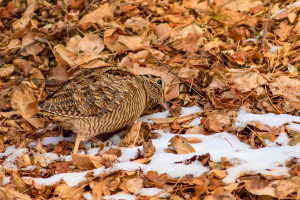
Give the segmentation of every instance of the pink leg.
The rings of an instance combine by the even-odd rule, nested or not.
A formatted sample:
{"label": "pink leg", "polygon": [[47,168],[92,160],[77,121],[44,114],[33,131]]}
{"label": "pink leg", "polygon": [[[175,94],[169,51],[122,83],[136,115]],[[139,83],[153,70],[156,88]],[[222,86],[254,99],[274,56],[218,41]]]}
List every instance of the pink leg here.
{"label": "pink leg", "polygon": [[73,154],[77,154],[78,152],[79,147],[81,140],[78,135],[76,138],[75,145],[73,150]]}

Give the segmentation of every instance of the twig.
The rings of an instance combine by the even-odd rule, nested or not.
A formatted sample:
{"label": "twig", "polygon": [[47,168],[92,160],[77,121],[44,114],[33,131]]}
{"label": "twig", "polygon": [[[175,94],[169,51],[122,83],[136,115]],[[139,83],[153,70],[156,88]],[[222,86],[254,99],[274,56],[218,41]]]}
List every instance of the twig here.
{"label": "twig", "polygon": [[269,10],[268,11],[268,15],[265,23],[263,36],[261,50],[260,48],[260,52],[263,52],[264,50],[264,48],[266,40],[268,25],[270,18],[271,10],[273,6],[273,0],[270,0]]}
{"label": "twig", "polygon": [[200,91],[191,84],[177,75],[177,73],[168,65],[164,63],[151,53],[152,57],[156,59],[159,63],[165,67],[174,75],[181,81],[185,83],[200,96],[207,101],[207,100],[203,95],[201,91]]}
{"label": "twig", "polygon": [[[32,82],[37,85],[44,84],[47,86],[55,86],[59,84],[60,82],[55,80],[51,80],[39,79],[31,79]],[[17,79],[14,81],[20,82],[28,80],[26,79],[28,78],[24,78],[22,79]]]}
{"label": "twig", "polygon": [[265,91],[268,98],[271,104],[278,113],[282,114],[282,112],[280,112],[277,108],[276,106],[275,108],[275,106],[272,102],[268,94],[267,88],[265,83]]}
{"label": "twig", "polygon": [[163,193],[158,195],[158,196],[151,198],[149,199],[151,200],[155,200],[163,196],[173,190],[177,185],[178,183],[179,185],[180,180],[181,182],[182,177],[180,177],[173,187],[167,191]]}
{"label": "twig", "polygon": [[253,133],[254,133],[254,135],[258,137],[261,141],[264,146],[268,146],[266,142],[259,136],[257,132],[256,132],[252,129],[246,124],[240,121],[241,120],[235,120],[242,124],[246,127]]}

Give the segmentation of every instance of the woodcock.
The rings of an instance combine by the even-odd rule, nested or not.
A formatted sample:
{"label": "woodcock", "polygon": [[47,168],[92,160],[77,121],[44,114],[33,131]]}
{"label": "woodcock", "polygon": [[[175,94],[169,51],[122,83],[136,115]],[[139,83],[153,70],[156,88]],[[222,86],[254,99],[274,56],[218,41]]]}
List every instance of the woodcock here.
{"label": "woodcock", "polygon": [[38,117],[46,117],[58,124],[67,130],[72,130],[77,136],[73,153],[77,154],[79,146],[81,140],[85,141],[99,134],[112,132],[118,130],[127,126],[137,119],[140,115],[148,109],[163,102],[164,94],[164,83],[161,77],[153,75],[136,75],[129,71],[118,67],[103,67],[101,68],[85,69],[76,73],[65,82],[60,85],[57,90],[52,93],[42,102],[38,106],[39,110]]}

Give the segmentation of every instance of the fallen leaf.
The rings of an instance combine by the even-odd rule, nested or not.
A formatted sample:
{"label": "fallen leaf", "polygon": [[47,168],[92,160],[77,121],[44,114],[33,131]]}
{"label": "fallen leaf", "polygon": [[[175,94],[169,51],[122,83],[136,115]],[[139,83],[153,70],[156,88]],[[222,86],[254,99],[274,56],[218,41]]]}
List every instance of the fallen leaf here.
{"label": "fallen leaf", "polygon": [[37,34],[30,32],[29,33],[25,35],[22,39],[22,47],[23,51],[21,53],[22,56],[27,56],[31,55],[35,56],[39,54],[43,49],[43,48],[40,43],[35,41],[34,38],[38,36]]}
{"label": "fallen leaf", "polygon": [[24,192],[27,188],[23,180],[15,173],[14,173],[11,175],[11,179],[10,180],[13,186],[17,188],[19,192]]}
{"label": "fallen leaf", "polygon": [[261,85],[264,85],[267,81],[257,72],[246,69],[247,70],[230,70],[231,72],[229,78],[228,76],[228,80],[233,88],[239,91],[244,92],[249,92]]}
{"label": "fallen leaf", "polygon": [[37,103],[36,104],[36,99],[31,89],[24,84],[26,83],[21,83],[20,85],[14,88],[11,98],[11,103],[12,107],[18,111],[20,115],[32,125],[36,128],[40,128],[44,127],[44,122],[42,119],[32,118],[30,117],[32,116],[38,112]]}
{"label": "fallen leaf", "polygon": [[23,194],[19,192],[9,188],[3,187],[0,186],[0,199],[6,200],[7,198],[7,200],[14,199],[31,200],[33,199],[28,195],[24,194]]}
{"label": "fallen leaf", "polygon": [[164,173],[159,176],[157,172],[153,170],[150,171],[146,174],[148,175],[145,175],[153,184],[159,188],[161,188],[166,184],[168,176],[166,173]]}
{"label": "fallen leaf", "polygon": [[148,158],[152,156],[156,150],[154,144],[153,146],[152,141],[150,138],[147,144],[147,142],[143,142],[143,146],[144,158]]}
{"label": "fallen leaf", "polygon": [[211,170],[211,174],[221,180],[225,177],[227,176],[226,170],[222,170],[215,169]]}
{"label": "fallen leaf", "polygon": [[250,10],[251,9],[257,6],[262,5],[262,3],[261,1],[253,0],[225,0],[222,6],[224,8],[231,10],[235,10],[243,12],[249,12]]}
{"label": "fallen leaf", "polygon": [[195,24],[192,24],[185,27],[172,36],[173,43],[173,47],[178,50],[181,50],[191,52],[195,52],[199,50],[200,46],[202,43],[202,37],[203,32],[201,28]]}
{"label": "fallen leaf", "polygon": [[120,146],[138,146],[140,145],[149,138],[151,132],[151,128],[149,124],[147,123],[143,123],[140,121],[136,121],[132,126],[128,127],[126,135],[124,139],[121,143]]}
{"label": "fallen leaf", "polygon": [[177,104],[176,100],[171,107],[169,111],[170,115],[173,117],[179,117],[181,110],[181,105],[179,104]]}
{"label": "fallen leaf", "polygon": [[267,195],[278,198],[283,198],[294,192],[296,192],[299,187],[300,183],[300,177],[293,177],[285,179],[272,181],[264,180],[249,180],[245,181],[245,188],[251,193],[257,195]]}
{"label": "fallen leaf", "polygon": [[84,155],[80,154],[72,154],[73,163],[80,169],[90,170],[95,168],[93,164],[93,163],[89,157],[89,156]]}
{"label": "fallen leaf", "polygon": [[161,41],[162,42],[168,38],[170,36],[172,29],[168,23],[162,23],[158,25],[155,28],[155,33],[158,39],[157,41]]}
{"label": "fallen leaf", "polygon": [[70,59],[74,60],[76,64],[78,64],[86,62],[96,58],[102,52],[104,48],[104,44],[103,39],[98,36],[97,34],[89,33],[83,37],[83,38],[78,35],[75,36],[70,39],[66,46],[66,50],[67,50],[72,53],[70,54],[69,55],[69,60]]}
{"label": "fallen leaf", "polygon": [[87,28],[91,26],[93,24],[97,24],[101,25],[105,20],[113,17],[114,16],[113,14],[114,6],[111,5],[107,3],[100,5],[99,8],[88,14],[84,16],[83,17],[79,22],[79,25],[83,25],[81,26],[86,29]]}
{"label": "fallen leaf", "polygon": [[275,29],[275,31],[274,31],[277,36],[279,36],[280,40],[281,41],[285,41],[289,36],[292,30],[292,26],[288,25],[284,22],[282,22],[279,24],[279,28]]}
{"label": "fallen leaf", "polygon": [[0,77],[5,77],[11,75],[14,71],[14,65],[10,64],[9,64],[5,65],[6,66],[0,68]]}
{"label": "fallen leaf", "polygon": [[184,137],[177,135],[173,137],[168,141],[170,142],[172,147],[174,147],[178,155],[179,154],[184,154],[191,153],[195,152],[194,148],[188,143],[188,139]]}
{"label": "fallen leaf", "polygon": [[137,178],[132,178],[127,181],[127,186],[128,190],[132,193],[136,193],[137,192],[143,187],[143,179],[139,177],[135,177]]}
{"label": "fallen leaf", "polygon": [[71,187],[66,184],[62,183],[64,184],[59,184],[55,187],[54,194],[59,196],[60,198],[64,198],[77,199],[81,196],[81,192],[82,193],[84,189],[82,188],[80,189]]}

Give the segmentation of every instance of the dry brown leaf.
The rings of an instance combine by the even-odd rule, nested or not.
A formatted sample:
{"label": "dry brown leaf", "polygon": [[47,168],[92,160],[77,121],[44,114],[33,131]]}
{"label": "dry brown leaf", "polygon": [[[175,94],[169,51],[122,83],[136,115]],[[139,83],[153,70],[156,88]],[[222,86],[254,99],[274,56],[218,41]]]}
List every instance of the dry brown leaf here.
{"label": "dry brown leaf", "polygon": [[184,137],[177,135],[173,137],[168,141],[170,142],[172,147],[174,147],[178,155],[179,154],[184,154],[191,153],[195,152],[194,148],[188,143],[188,139]]}
{"label": "dry brown leaf", "polygon": [[148,175],[145,175],[153,184],[159,188],[161,188],[166,184],[168,177],[169,176],[165,173],[164,173],[159,176],[157,172],[153,170],[150,171],[146,174]]}
{"label": "dry brown leaf", "polygon": [[81,26],[86,29],[87,28],[93,24],[97,24],[101,26],[101,25],[105,20],[113,17],[114,16],[113,14],[114,6],[111,5],[107,3],[106,3],[102,5],[101,4],[99,8],[90,13],[86,15],[79,21],[79,25],[83,25]]}
{"label": "dry brown leaf", "polygon": [[222,170],[214,169],[212,171],[211,169],[211,174],[221,180],[225,177],[227,176],[227,174],[226,170]]}
{"label": "dry brown leaf", "polygon": [[141,32],[142,31],[146,29],[146,31],[149,27],[150,23],[147,19],[145,19],[140,16],[134,16],[130,18],[125,21],[124,25],[127,27],[132,29],[132,31],[137,33],[140,34]]}
{"label": "dry brown leaf", "polygon": [[143,142],[143,146],[144,158],[148,158],[152,156],[156,150],[154,144],[153,146],[152,141],[150,138],[147,144],[147,142]]}
{"label": "dry brown leaf", "polygon": [[109,29],[105,30],[104,35],[104,43],[107,48],[113,52],[122,52],[127,50],[126,46],[118,41],[119,35],[115,33],[116,29],[117,28],[112,28],[114,29]]}
{"label": "dry brown leaf", "polygon": [[84,190],[83,188],[79,189],[77,188],[69,187],[67,184],[63,183],[61,184],[59,184],[55,187],[54,194],[60,196],[58,197],[63,198],[78,199],[81,195],[81,194]]}
{"label": "dry brown leaf", "polygon": [[39,153],[44,154],[42,153],[47,153],[47,149],[46,151],[45,146],[44,148],[40,140],[41,139],[38,139],[36,148]]}
{"label": "dry brown leaf", "polygon": [[102,157],[103,161],[102,162],[103,165],[105,165],[105,167],[111,167],[115,161],[116,161],[118,157],[116,155],[108,154],[103,154]]}
{"label": "dry brown leaf", "polygon": [[151,128],[149,124],[147,123],[143,123],[139,121],[136,121],[132,126],[128,127],[127,132],[127,133],[124,139],[121,143],[120,146],[138,146],[140,145],[149,138],[151,132]]}
{"label": "dry brown leaf", "polygon": [[38,112],[37,104],[36,103],[36,99],[31,89],[24,84],[26,83],[21,83],[19,86],[15,87],[11,96],[11,103],[12,107],[18,111],[20,115],[36,128],[40,128],[44,127],[44,122],[42,119],[32,118],[30,117],[32,116]]}
{"label": "dry brown leaf", "polygon": [[139,177],[135,177],[137,178],[132,178],[127,181],[127,186],[128,190],[132,193],[136,193],[137,192],[143,187],[143,179]]}
{"label": "dry brown leaf", "polygon": [[184,200],[184,199],[180,197],[180,196],[176,194],[172,194],[170,197],[170,200]]}
{"label": "dry brown leaf", "polygon": [[265,84],[267,81],[257,72],[246,69],[247,70],[230,70],[231,74],[230,73],[230,77],[228,77],[228,81],[229,81],[233,89],[235,89],[242,92],[249,92],[261,85]]}
{"label": "dry brown leaf", "polygon": [[203,134],[204,133],[204,129],[203,126],[195,126],[193,127],[188,129],[185,133],[186,134]]}
{"label": "dry brown leaf", "polygon": [[3,187],[0,186],[0,199],[7,200],[32,200],[32,199],[29,195],[23,194],[19,192],[9,188]]}
{"label": "dry brown leaf", "polygon": [[[52,74],[53,72],[53,76],[57,81],[61,81],[63,82],[67,80],[68,80],[67,72],[66,71],[66,67],[62,67],[61,65],[58,65],[53,69]],[[72,64],[75,65],[75,63]]]}
{"label": "dry brown leaf", "polygon": [[118,37],[118,42],[123,44],[129,49],[133,51],[140,50],[144,48],[144,44],[143,43],[146,37],[147,31],[144,31],[143,33],[137,36],[133,36],[121,35]]}
{"label": "dry brown leaf", "polygon": [[162,23],[158,25],[155,28],[155,33],[158,39],[158,41],[162,41],[162,42],[168,38],[170,36],[172,29],[169,25],[168,23]]}
{"label": "dry brown leaf", "polygon": [[33,39],[38,36],[37,34],[30,32],[29,33],[25,35],[22,39],[22,47],[23,51],[21,53],[22,56],[27,56],[31,55],[35,56],[39,54],[43,49],[43,48],[40,43],[37,42]]}
{"label": "dry brown leaf", "polygon": [[109,191],[107,186],[106,183],[107,182],[101,181],[99,182],[94,186],[92,190],[93,200],[95,200],[102,199],[103,195],[106,196],[110,195],[110,191]]}
{"label": "dry brown leaf", "polygon": [[0,68],[0,77],[5,77],[11,75],[14,71],[14,65],[10,64],[9,64],[5,65],[6,66]]}
{"label": "dry brown leaf", "polygon": [[202,36],[203,32],[201,28],[195,24],[192,24],[185,27],[181,30],[176,33],[172,36],[172,40],[174,41],[173,46],[175,49],[180,50],[191,52],[195,52],[199,50],[199,48],[202,43]]}
{"label": "dry brown leaf", "polygon": [[67,49],[71,53],[69,59],[72,59],[77,64],[83,63],[91,60],[97,58],[98,55],[103,51],[104,47],[104,43],[102,39],[97,34],[89,33],[83,37],[83,38],[78,35],[75,36],[70,39],[66,46],[66,51]]}
{"label": "dry brown leaf", "polygon": [[80,169],[83,169],[90,170],[95,168],[92,161],[91,160],[89,156],[78,154],[72,154],[73,163]]}
{"label": "dry brown leaf", "polygon": [[260,5],[262,5],[262,3],[261,1],[253,0],[225,0],[222,6],[224,8],[231,10],[239,11],[244,12],[249,12],[250,10],[251,9]]}
{"label": "dry brown leaf", "polygon": [[10,180],[13,186],[17,188],[19,192],[24,192],[27,188],[23,180],[15,173],[14,173],[11,175],[11,179]]}
{"label": "dry brown leaf", "polygon": [[291,178],[279,180],[272,181],[264,180],[251,180],[245,181],[245,188],[251,193],[257,195],[267,195],[272,196],[277,198],[281,198],[286,197],[290,194],[294,192],[296,192],[299,187],[300,183],[300,177],[291,177]]}
{"label": "dry brown leaf", "polygon": [[300,84],[299,80],[290,78],[287,76],[279,76],[279,77],[273,80],[270,84],[270,88],[273,94],[274,95],[279,96],[283,96],[289,98],[296,98],[297,96],[297,92],[299,95],[300,91]]}
{"label": "dry brown leaf", "polygon": [[188,139],[187,137],[188,143],[194,143],[192,144],[197,143],[198,143],[202,142],[201,138],[192,137],[188,137]]}
{"label": "dry brown leaf", "polygon": [[236,111],[232,110],[225,110],[217,111],[219,110],[215,110],[207,117],[205,117],[201,119],[201,123],[204,124],[204,127],[209,130],[212,131],[216,132],[229,131],[233,129],[234,125],[234,123],[233,123],[236,117]]}
{"label": "dry brown leaf", "polygon": [[[56,53],[58,61],[62,66],[68,65],[72,67],[72,66],[76,65],[75,61],[72,59],[76,54],[71,52],[68,50],[67,50],[65,46],[61,44],[57,44],[59,45],[54,46],[54,49]],[[61,68],[61,66],[57,66],[56,68]]]}
{"label": "dry brown leaf", "polygon": [[100,156],[89,156],[90,161],[91,161],[95,168],[99,168],[105,165],[102,163],[104,162],[102,157]]}
{"label": "dry brown leaf", "polygon": [[179,117],[181,110],[181,105],[179,104],[177,104],[176,100],[171,107],[169,111],[170,115],[173,117]]}
{"label": "dry brown leaf", "polygon": [[292,30],[292,26],[288,25],[284,22],[282,22],[279,24],[279,28],[278,28],[274,31],[277,36],[279,36],[280,40],[281,41],[285,41],[289,36]]}
{"label": "dry brown leaf", "polygon": [[218,199],[227,200],[235,200],[236,198],[232,195],[230,191],[226,191],[225,189],[221,187],[217,187],[212,193],[212,195],[209,195],[204,198],[204,200],[220,200]]}

